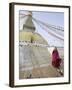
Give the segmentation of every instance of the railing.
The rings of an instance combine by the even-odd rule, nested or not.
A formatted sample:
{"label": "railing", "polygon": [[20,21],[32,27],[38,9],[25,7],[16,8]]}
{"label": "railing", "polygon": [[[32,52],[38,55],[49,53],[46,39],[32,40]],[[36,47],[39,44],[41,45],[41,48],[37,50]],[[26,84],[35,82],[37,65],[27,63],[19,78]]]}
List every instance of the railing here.
{"label": "railing", "polygon": [[32,43],[23,41],[19,41],[19,45],[22,46],[31,46],[42,47],[46,47],[50,48],[51,47],[64,48],[62,45],[62,47],[58,46],[51,46],[44,44],[34,42]]}

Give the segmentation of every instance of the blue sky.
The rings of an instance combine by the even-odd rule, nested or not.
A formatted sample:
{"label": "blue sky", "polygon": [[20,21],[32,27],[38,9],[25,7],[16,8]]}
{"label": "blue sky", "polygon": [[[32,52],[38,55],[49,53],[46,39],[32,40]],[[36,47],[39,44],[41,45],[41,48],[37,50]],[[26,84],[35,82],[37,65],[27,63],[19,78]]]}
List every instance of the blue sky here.
{"label": "blue sky", "polygon": [[35,17],[37,19],[42,21],[46,23],[52,24],[58,26],[64,27],[64,13],[62,12],[33,12],[32,15],[33,13],[33,17]]}
{"label": "blue sky", "polygon": [[[53,24],[52,25],[64,27],[64,13],[62,12],[32,12],[32,16],[36,19],[49,24]],[[49,45],[54,46],[63,46],[64,44],[64,42],[49,34],[37,24],[34,22],[34,23],[36,27],[37,32],[43,36],[47,41]],[[51,30],[49,29],[48,29],[49,31]]]}

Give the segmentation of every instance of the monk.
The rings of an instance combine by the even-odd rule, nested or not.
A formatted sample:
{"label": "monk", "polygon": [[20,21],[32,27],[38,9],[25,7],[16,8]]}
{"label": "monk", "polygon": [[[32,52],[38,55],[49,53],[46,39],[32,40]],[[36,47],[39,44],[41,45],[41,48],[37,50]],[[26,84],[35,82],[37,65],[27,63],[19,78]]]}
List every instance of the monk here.
{"label": "monk", "polygon": [[58,52],[57,48],[55,47],[52,53],[52,65],[57,68],[59,68],[61,63],[61,59]]}
{"label": "monk", "polygon": [[56,69],[57,67],[57,71],[63,76],[63,72],[62,71],[60,68],[61,61],[62,61],[59,55],[57,48],[55,46],[55,48],[52,53],[52,64]]}

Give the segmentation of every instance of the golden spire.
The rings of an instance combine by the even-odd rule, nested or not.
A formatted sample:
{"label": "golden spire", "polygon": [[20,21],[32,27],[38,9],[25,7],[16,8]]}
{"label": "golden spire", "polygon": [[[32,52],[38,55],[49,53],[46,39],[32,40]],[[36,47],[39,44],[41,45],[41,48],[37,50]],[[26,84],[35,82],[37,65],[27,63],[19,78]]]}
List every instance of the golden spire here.
{"label": "golden spire", "polygon": [[32,11],[30,11],[29,10],[28,15],[32,16]]}

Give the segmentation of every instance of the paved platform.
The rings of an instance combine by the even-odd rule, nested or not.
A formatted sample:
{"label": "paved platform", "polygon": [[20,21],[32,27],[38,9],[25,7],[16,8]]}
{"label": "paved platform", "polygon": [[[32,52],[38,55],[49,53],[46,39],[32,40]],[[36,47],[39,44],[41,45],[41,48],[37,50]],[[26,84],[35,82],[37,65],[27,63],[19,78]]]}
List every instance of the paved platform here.
{"label": "paved platform", "polygon": [[28,79],[33,78],[51,78],[58,77],[62,77],[64,76],[60,74],[57,69],[52,66],[53,65],[49,65],[45,67],[35,68],[31,69],[33,70],[29,70],[22,72],[20,70],[20,79],[27,79],[30,78]]}
{"label": "paved platform", "polygon": [[[64,75],[60,75],[60,74],[57,69],[52,66],[51,63],[51,55],[47,48],[43,47],[29,46],[22,46],[24,47],[19,47],[20,52],[20,56],[19,59],[20,57],[19,64],[19,77],[20,79],[35,78],[41,78],[56,77],[60,77]],[[61,69],[63,72],[64,74],[64,67],[62,63],[61,68]],[[59,51],[62,52],[64,51]]]}

